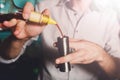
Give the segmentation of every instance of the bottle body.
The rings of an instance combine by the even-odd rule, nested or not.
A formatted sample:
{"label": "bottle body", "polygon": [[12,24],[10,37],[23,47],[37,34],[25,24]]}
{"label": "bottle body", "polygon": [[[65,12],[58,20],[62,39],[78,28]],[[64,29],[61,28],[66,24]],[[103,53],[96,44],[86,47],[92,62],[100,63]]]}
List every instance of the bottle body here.
{"label": "bottle body", "polygon": [[56,21],[53,20],[53,19],[46,15],[40,14],[42,13],[35,12],[31,12],[30,16],[28,20],[31,22],[37,23],[40,24],[57,24]]}
{"label": "bottle body", "polygon": [[[28,20],[25,21],[28,21],[33,23],[42,24],[56,24],[56,22],[48,16],[42,14],[37,12],[31,12],[30,16],[29,16]],[[26,20],[23,18],[22,13],[23,12],[16,12],[14,13],[10,13],[6,14],[0,13],[0,23],[5,22],[3,21],[8,21],[14,18],[19,19]]]}
{"label": "bottle body", "polygon": [[0,23],[5,22],[3,21],[8,21],[14,18],[19,19],[25,20],[24,19],[22,16],[22,14],[17,12],[18,13],[14,13],[2,14],[0,12]]}

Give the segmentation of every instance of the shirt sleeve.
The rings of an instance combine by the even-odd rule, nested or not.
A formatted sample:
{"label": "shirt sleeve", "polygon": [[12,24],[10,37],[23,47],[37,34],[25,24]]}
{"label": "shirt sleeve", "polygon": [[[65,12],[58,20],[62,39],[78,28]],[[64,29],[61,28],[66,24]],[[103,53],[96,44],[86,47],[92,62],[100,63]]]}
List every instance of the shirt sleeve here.
{"label": "shirt sleeve", "polygon": [[109,27],[106,33],[107,33],[107,39],[105,49],[110,55],[116,57],[120,58],[120,25],[117,18],[117,15],[112,16],[114,17],[111,16],[110,18],[112,18],[108,20],[110,20],[108,26]]}
{"label": "shirt sleeve", "polygon": [[38,39],[39,36],[35,36],[37,37],[34,37],[27,41],[23,46],[19,54],[16,58],[8,60],[5,59],[0,56],[0,62],[2,63],[9,64],[14,62],[19,59],[20,56],[24,54],[26,47],[30,45],[33,41]]}

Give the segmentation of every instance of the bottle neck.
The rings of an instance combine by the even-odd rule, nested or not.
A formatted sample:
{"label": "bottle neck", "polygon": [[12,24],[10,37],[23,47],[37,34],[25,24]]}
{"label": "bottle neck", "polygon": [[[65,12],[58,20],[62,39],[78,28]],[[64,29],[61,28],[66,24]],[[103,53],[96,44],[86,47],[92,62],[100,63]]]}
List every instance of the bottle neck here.
{"label": "bottle neck", "polygon": [[14,18],[19,19],[25,20],[22,16],[22,12],[17,12],[15,13],[8,13],[6,14],[0,13],[0,23],[5,22],[3,21],[8,21]]}

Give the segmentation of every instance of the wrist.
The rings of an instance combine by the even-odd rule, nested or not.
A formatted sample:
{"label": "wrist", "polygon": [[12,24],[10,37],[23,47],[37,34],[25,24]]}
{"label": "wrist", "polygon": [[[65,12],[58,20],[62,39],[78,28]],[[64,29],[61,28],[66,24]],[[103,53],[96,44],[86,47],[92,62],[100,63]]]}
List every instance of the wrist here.
{"label": "wrist", "polygon": [[5,59],[11,59],[16,58],[19,54],[19,53],[23,47],[24,43],[28,40],[28,38],[22,39],[17,39],[14,35],[10,35],[9,37],[4,40],[0,46],[0,52],[1,50],[0,56]]}
{"label": "wrist", "polygon": [[99,66],[104,70],[107,75],[111,77],[112,76],[114,75],[116,70],[116,66],[115,62],[113,58],[114,57],[108,54],[106,54],[105,56],[104,54],[103,60],[100,62],[98,62]]}

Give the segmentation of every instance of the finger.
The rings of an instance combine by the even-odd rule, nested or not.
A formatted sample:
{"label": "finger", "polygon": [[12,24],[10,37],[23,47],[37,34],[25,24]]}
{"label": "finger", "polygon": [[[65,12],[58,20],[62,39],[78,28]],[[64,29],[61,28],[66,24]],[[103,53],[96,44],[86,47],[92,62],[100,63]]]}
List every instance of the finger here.
{"label": "finger", "polygon": [[82,58],[80,59],[81,58],[77,59],[77,58],[69,62],[72,64],[89,64],[95,61],[93,60],[95,59],[88,59],[80,57]]}
{"label": "finger", "polygon": [[83,48],[86,48],[91,44],[87,42],[89,41],[81,40],[77,40],[79,41],[72,41],[69,43],[70,47],[75,49],[76,50]]}
{"label": "finger", "polygon": [[[23,33],[24,35],[24,33],[21,32],[24,30],[25,22],[23,21],[19,21],[19,23],[18,23],[16,28],[14,32],[14,36],[15,34],[19,39],[20,37],[20,39],[24,37]],[[22,25],[22,26],[21,27],[21,25]]]}
{"label": "finger", "polygon": [[70,43],[71,42],[73,42],[76,41],[74,42],[79,41],[79,39],[69,38]]}
{"label": "finger", "polygon": [[31,11],[34,11],[34,6],[31,4],[33,3],[27,2],[24,7],[23,10],[23,15],[24,19],[28,19],[30,15]]}
{"label": "finger", "polygon": [[85,52],[84,54],[81,53],[80,55],[80,52],[78,56],[75,56],[77,57],[73,59],[69,62],[72,64],[82,63],[83,62],[88,60],[87,56],[86,58]]}
{"label": "finger", "polygon": [[10,28],[8,27],[12,27],[16,25],[17,24],[17,20],[15,19],[11,19],[13,20],[3,22],[3,24],[4,26]]}
{"label": "finger", "polygon": [[48,9],[46,9],[41,13],[48,16],[50,16],[50,13]]}
{"label": "finger", "polygon": [[[80,44],[80,41],[82,40],[71,38],[69,38],[69,43],[71,48],[74,48],[79,49],[77,48]],[[79,45],[78,46],[78,44],[79,44]],[[77,46],[76,47],[76,45],[77,45]]]}
{"label": "finger", "polygon": [[89,54],[87,53],[89,52],[83,52],[85,53],[81,56],[79,56],[73,60],[70,61],[71,64],[75,64],[79,63],[84,64],[88,64],[93,62],[97,60],[96,59],[93,55]]}
{"label": "finger", "polygon": [[69,54],[63,57],[57,58],[56,60],[56,64],[61,64],[62,63],[69,62],[79,57],[82,57],[84,54],[85,53],[81,51],[81,54],[77,54],[79,53],[77,50],[76,52]]}
{"label": "finger", "polygon": [[81,42],[72,41],[74,42],[70,42],[69,44],[70,48],[72,48],[76,50],[78,50],[79,49],[81,44],[79,43]]}

